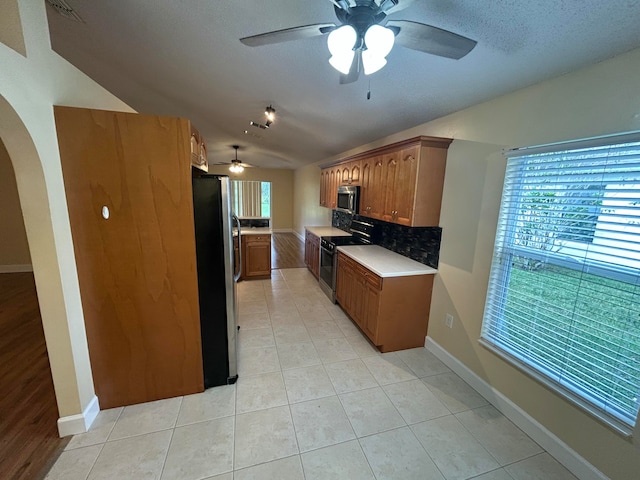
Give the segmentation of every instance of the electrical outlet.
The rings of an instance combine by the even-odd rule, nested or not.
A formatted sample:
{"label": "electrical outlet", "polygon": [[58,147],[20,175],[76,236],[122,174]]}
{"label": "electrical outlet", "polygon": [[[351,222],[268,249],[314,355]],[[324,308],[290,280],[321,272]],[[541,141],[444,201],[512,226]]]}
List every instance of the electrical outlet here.
{"label": "electrical outlet", "polygon": [[445,324],[448,328],[452,328],[453,324],[454,317],[450,314],[446,314],[445,320]]}

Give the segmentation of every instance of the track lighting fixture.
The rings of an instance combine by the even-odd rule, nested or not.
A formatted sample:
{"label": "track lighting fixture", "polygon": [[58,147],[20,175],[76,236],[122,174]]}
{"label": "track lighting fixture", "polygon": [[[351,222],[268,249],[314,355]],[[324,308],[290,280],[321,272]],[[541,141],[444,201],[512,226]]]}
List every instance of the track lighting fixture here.
{"label": "track lighting fixture", "polygon": [[273,105],[269,105],[265,110],[265,114],[267,119],[265,123],[265,127],[269,128],[272,123],[274,122],[275,118],[275,114],[276,110],[271,106]]}

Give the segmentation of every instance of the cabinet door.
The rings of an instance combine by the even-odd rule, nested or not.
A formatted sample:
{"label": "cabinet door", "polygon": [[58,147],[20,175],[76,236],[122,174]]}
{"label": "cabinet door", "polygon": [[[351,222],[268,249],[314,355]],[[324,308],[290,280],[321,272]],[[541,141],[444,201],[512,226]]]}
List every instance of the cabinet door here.
{"label": "cabinet door", "polygon": [[319,273],[319,246],[320,238],[308,232],[306,232],[305,241],[305,264],[316,278],[318,277]]}
{"label": "cabinet door", "polygon": [[347,185],[351,184],[351,179],[349,163],[344,165],[337,168],[339,168],[340,176],[340,184]]}
{"label": "cabinet door", "polygon": [[307,232],[305,236],[305,241],[304,262],[307,267],[311,266],[310,265],[310,262],[309,258],[311,250],[310,249],[310,242],[309,233]]}
{"label": "cabinet door", "polygon": [[377,330],[380,294],[380,290],[376,287],[368,283],[367,282],[364,294],[365,294],[364,316],[365,320],[363,324],[363,328],[373,343],[377,344]]}
{"label": "cabinet door", "polygon": [[362,170],[361,183],[360,198],[359,215],[370,216],[371,207],[370,203],[372,198],[371,190],[372,186],[371,184],[372,176],[372,159],[365,159],[362,163]]}
{"label": "cabinet door", "polygon": [[383,183],[382,196],[383,200],[382,217],[383,221],[394,222],[395,220],[395,186],[399,165],[399,160],[400,152],[393,152],[383,156],[383,169],[382,173]]}
{"label": "cabinet door", "polygon": [[354,279],[352,291],[352,309],[353,313],[352,315],[357,324],[363,329],[366,324],[366,282],[364,277],[356,270],[354,273]]}
{"label": "cabinet door", "polygon": [[320,175],[320,206],[324,207],[328,206],[326,205],[327,189],[327,183],[328,173],[326,169],[322,169]]}
{"label": "cabinet door", "polygon": [[247,238],[251,236],[243,236],[244,243],[245,247],[243,252],[244,256],[245,275],[247,278],[259,276],[270,276],[271,270],[271,245],[269,236],[256,236],[253,238]]}
{"label": "cabinet door", "polygon": [[311,271],[317,279],[319,278],[320,264],[320,238],[313,236],[311,244],[311,254],[310,258],[311,264]]}
{"label": "cabinet door", "polygon": [[363,202],[360,207],[360,214],[373,218],[382,219],[382,212],[384,204],[385,184],[383,157],[377,156],[364,161],[362,169],[362,188]]}
{"label": "cabinet door", "polygon": [[354,185],[360,185],[361,183],[361,161],[353,161],[355,162],[351,162],[349,167],[350,173],[351,183]]}
{"label": "cabinet door", "polygon": [[408,226],[412,224],[414,203],[416,190],[416,181],[418,165],[418,147],[415,146],[401,151],[395,176],[395,182],[393,192],[393,196],[394,222]]}
{"label": "cabinet door", "polygon": [[348,304],[346,291],[347,289],[346,281],[347,281],[346,275],[346,271],[347,267],[343,259],[340,255],[338,258],[336,276],[336,299],[341,306],[346,310]]}
{"label": "cabinet door", "polygon": [[342,254],[338,253],[338,266],[336,284],[336,297],[339,303],[348,314],[354,319],[354,297],[355,269],[352,260]]}
{"label": "cabinet door", "polygon": [[339,170],[337,167],[330,169],[329,174],[329,183],[327,191],[327,207],[332,209],[336,207],[337,195],[337,190]]}

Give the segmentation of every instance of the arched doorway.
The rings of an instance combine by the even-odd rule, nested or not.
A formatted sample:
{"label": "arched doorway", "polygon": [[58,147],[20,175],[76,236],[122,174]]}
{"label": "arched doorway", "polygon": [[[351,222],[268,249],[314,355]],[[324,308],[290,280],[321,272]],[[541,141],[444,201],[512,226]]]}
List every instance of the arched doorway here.
{"label": "arched doorway", "polygon": [[0,371],[0,426],[0,478],[23,479],[37,478],[68,441],[59,438],[57,425],[58,411],[36,290],[33,272],[28,268],[30,261],[12,162],[0,137],[0,217],[4,226],[3,238],[0,244]]}

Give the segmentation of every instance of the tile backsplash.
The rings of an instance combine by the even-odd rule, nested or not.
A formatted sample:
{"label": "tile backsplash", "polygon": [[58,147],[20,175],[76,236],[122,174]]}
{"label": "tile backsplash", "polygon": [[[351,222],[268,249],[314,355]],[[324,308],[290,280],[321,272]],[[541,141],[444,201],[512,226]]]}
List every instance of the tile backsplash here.
{"label": "tile backsplash", "polygon": [[348,232],[350,231],[350,226],[353,216],[350,214],[341,211],[333,210],[332,213],[332,226]]}
{"label": "tile backsplash", "polygon": [[[373,243],[434,268],[438,267],[442,229],[438,227],[408,227],[365,217],[356,214],[353,218],[374,224],[374,230]],[[334,210],[332,217],[332,226],[348,231],[353,216]]]}

